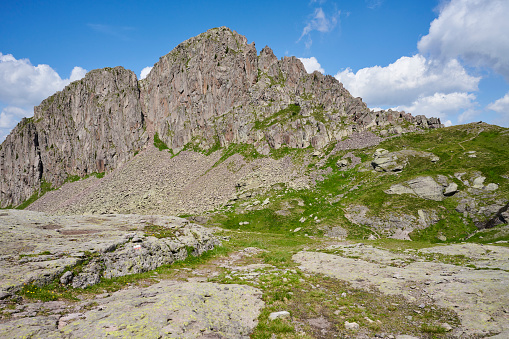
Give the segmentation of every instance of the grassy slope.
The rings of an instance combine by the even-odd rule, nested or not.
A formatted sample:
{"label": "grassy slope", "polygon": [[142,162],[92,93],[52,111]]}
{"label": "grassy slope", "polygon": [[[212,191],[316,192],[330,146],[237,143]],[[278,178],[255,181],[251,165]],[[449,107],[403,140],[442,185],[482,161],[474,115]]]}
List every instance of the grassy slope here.
{"label": "grassy slope", "polygon": [[[440,157],[440,161],[433,163],[427,158],[410,157],[408,166],[398,175],[359,170],[365,163],[347,171],[339,171],[335,164],[347,151],[341,152],[329,158],[324,168],[329,167],[334,170],[312,189],[297,191],[280,187],[248,201],[269,199],[270,203],[261,210],[244,211],[240,206],[244,201],[237,202],[233,211],[217,213],[212,221],[230,229],[279,233],[294,235],[289,231],[301,226],[303,233],[319,235],[323,226],[340,226],[349,230],[350,238],[364,238],[371,233],[371,229],[358,225],[353,225],[344,216],[344,211],[347,206],[357,204],[368,206],[372,215],[381,217],[388,211],[395,213],[405,213],[417,217],[417,209],[436,211],[442,220],[424,231],[414,232],[413,239],[436,242],[438,233],[445,235],[449,241],[463,240],[466,236],[475,232],[476,228],[471,220],[467,218],[465,224],[463,216],[455,210],[460,199],[456,197],[447,198],[440,202],[422,199],[408,195],[389,195],[383,192],[392,185],[420,176],[431,176],[444,175],[458,184],[460,190],[466,190],[465,184],[453,177],[454,173],[463,172],[467,173],[463,178],[471,178],[478,172],[487,178],[485,183],[497,183],[499,187],[495,198],[507,198],[509,194],[509,180],[502,176],[509,176],[509,135],[507,129],[483,124],[471,124],[423,132],[419,134],[409,134],[390,139],[374,147],[353,151],[358,156],[369,163],[375,150],[379,148],[395,151],[406,149],[431,152]],[[277,153],[291,154],[295,151],[284,148]],[[476,158],[468,157],[467,151],[476,151]],[[281,215],[275,212],[283,210],[291,212],[287,215]],[[316,158],[311,160],[310,169],[314,168]],[[250,223],[243,225],[238,224],[246,221]],[[299,221],[302,217],[307,219],[303,222]],[[487,205],[491,201],[481,201]],[[335,198],[342,194],[340,199]]]}

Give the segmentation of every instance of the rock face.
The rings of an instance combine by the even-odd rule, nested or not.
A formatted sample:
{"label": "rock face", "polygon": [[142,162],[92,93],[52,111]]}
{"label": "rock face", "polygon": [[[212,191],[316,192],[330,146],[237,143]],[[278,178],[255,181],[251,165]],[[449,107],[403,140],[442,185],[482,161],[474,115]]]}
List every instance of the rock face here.
{"label": "rock face", "polygon": [[22,121],[2,143],[0,151],[0,206],[18,205],[40,189],[42,183],[46,182],[57,188],[70,176],[82,176],[96,172],[109,172],[132,158],[155,134],[175,152],[185,148],[211,150],[234,143],[251,143],[262,155],[280,147],[303,148],[310,146],[320,149],[332,141],[337,141],[354,133],[372,130],[384,135],[441,127],[439,119],[412,116],[406,112],[386,111],[373,112],[358,98],[353,98],[337,79],[319,73],[307,74],[302,63],[296,57],[284,57],[279,61],[268,46],[257,55],[254,43],[248,44],[245,37],[225,27],[212,29],[182,43],[156,63],[146,79],[138,81],[134,73],[119,67],[90,71],[84,79],[74,82],[36,107],[34,117]]}
{"label": "rock face", "polygon": [[0,198],[1,206],[17,205],[37,191],[44,180],[54,186],[59,186],[71,175],[83,176],[95,172],[103,172],[115,168],[129,160],[134,154],[147,141],[148,137],[143,128],[144,120],[139,100],[140,95],[135,74],[120,67],[108,68],[89,72],[84,79],[74,82],[59,92],[45,100],[35,109],[33,118],[25,119],[13,130],[0,147]]}

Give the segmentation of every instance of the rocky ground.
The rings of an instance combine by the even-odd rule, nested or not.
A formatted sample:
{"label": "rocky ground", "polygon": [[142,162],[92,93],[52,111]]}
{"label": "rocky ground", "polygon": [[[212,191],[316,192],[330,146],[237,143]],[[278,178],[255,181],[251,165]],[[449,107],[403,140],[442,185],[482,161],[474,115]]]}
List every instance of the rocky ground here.
{"label": "rocky ground", "polygon": [[119,213],[163,214],[168,215],[197,214],[212,210],[225,205],[231,200],[236,200],[239,186],[249,189],[265,190],[277,183],[286,183],[295,188],[301,188],[309,185],[309,179],[303,178],[290,159],[286,157],[279,160],[264,158],[247,162],[238,154],[220,162],[221,151],[208,156],[198,153],[185,151],[174,157],[169,152],[157,150],[152,144],[145,150],[119,169],[101,179],[93,177],[64,185],[60,189],[49,192],[30,206],[29,210],[61,214],[85,213],[90,214]]}
{"label": "rocky ground", "polygon": [[[234,231],[220,232],[215,238],[208,230],[179,218],[117,215],[60,217],[38,213],[7,210],[1,216],[3,224],[9,225],[2,231],[4,252],[3,271],[10,275],[16,273],[4,271],[11,261],[17,260],[19,281],[44,283],[50,275],[62,278],[58,265],[48,266],[51,261],[63,266],[59,253],[93,251],[106,255],[105,248],[116,241],[126,244],[132,253],[139,244],[145,249],[153,236],[148,235],[146,225],[176,225],[183,235],[187,226],[211,240],[223,238],[223,250],[195,264],[164,265],[112,290],[103,278],[97,289],[75,288],[60,281],[55,289],[61,296],[49,300],[32,296],[45,288],[29,283],[16,293],[11,281],[2,276],[4,293],[0,302],[0,337],[11,338],[39,337],[50,338],[116,337],[177,338],[294,338],[451,338],[506,338],[509,332],[509,289],[509,249],[505,243],[485,245],[463,243],[430,247],[420,243],[372,241],[360,243],[296,236],[292,238]],[[121,236],[127,232],[136,233],[139,239],[125,242]],[[16,228],[23,239],[17,242],[8,239]],[[64,297],[62,287],[72,291],[74,298]],[[32,249],[22,247],[30,240],[35,244]],[[38,237],[43,241],[33,242],[33,237]]]}
{"label": "rocky ground", "polygon": [[455,336],[468,338],[478,335],[486,335],[498,333],[500,338],[509,337],[509,310],[507,306],[509,302],[509,276],[508,269],[509,248],[505,247],[471,244],[460,244],[422,249],[418,250],[390,251],[360,244],[340,244],[327,247],[329,253],[301,252],[292,257],[304,271],[324,274],[347,281],[360,288],[376,288],[385,294],[400,294],[412,301],[419,303],[419,308],[423,309],[437,305],[455,310],[461,320],[461,324],[451,334]]}

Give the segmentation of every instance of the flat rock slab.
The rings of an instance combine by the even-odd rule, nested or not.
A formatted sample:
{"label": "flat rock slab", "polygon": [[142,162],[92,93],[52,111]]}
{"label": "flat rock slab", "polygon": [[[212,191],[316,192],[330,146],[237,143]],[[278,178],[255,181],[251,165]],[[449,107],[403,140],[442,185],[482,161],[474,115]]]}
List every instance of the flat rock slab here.
{"label": "flat rock slab", "polygon": [[[293,256],[293,260],[300,264],[300,268],[308,272],[319,273],[350,282],[353,287],[366,289],[376,287],[383,293],[397,295],[402,295],[411,301],[453,309],[461,319],[461,327],[455,330],[455,335],[462,336],[486,335],[501,333],[509,336],[509,318],[507,314],[509,302],[509,273],[503,270],[494,270],[490,269],[476,270],[471,268],[434,262],[419,261],[410,263],[403,267],[389,266],[386,261],[379,263],[373,256],[374,252],[369,248],[365,259],[358,249],[356,253],[360,258],[348,258],[338,255],[315,252],[300,252]],[[394,258],[397,254],[378,249],[375,253],[381,257]],[[452,255],[456,249],[454,244],[447,252]],[[345,253],[350,253],[351,246],[345,246]],[[402,254],[401,261],[409,258]],[[437,248],[444,251],[446,246]],[[492,267],[497,261],[491,261]],[[509,261],[507,254],[504,261]],[[507,250],[500,247],[500,251]]]}
{"label": "flat rock slab", "polygon": [[440,246],[422,249],[419,252],[428,253],[438,253],[446,255],[462,255],[470,259],[472,264],[479,268],[491,268],[509,271],[509,248],[505,247],[489,245],[473,244],[452,244],[454,245]]}
{"label": "flat rock slab", "polygon": [[[62,274],[66,268],[71,267],[84,260],[89,260],[89,264],[83,268],[83,272],[70,279],[74,287],[85,287],[99,281],[101,275],[108,278],[147,271],[187,257],[189,248],[193,249],[193,254],[198,255],[220,243],[210,230],[178,217],[127,215],[74,216],[53,216],[38,212],[11,210],[4,210],[0,218],[0,293],[11,293],[17,291],[26,283],[41,285],[47,284]],[[164,238],[155,237],[145,227],[156,225],[171,236]]]}
{"label": "flat rock slab", "polygon": [[261,300],[262,292],[258,289],[246,285],[168,281],[164,281],[149,287],[121,290],[105,298],[98,298],[89,302],[96,306],[92,309],[84,312],[62,316],[56,315],[17,319],[0,324],[0,338],[25,338],[29,337],[46,338],[195,338],[247,338],[257,324],[257,318],[265,303]]}

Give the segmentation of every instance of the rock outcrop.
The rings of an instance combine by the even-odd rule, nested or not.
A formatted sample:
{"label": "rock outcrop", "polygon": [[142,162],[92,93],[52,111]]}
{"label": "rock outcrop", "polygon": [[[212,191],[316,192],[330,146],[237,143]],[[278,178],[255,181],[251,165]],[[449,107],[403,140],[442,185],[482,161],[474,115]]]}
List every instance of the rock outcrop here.
{"label": "rock outcrop", "polygon": [[5,140],[0,149],[0,206],[18,205],[40,189],[42,182],[57,187],[70,177],[111,171],[129,160],[156,135],[175,152],[185,149],[213,150],[234,143],[251,143],[262,155],[280,147],[303,148],[311,146],[319,149],[356,132],[377,131],[381,136],[442,126],[439,119],[412,116],[406,112],[386,111],[372,112],[360,98],[354,98],[333,76],[325,76],[317,72],[308,74],[300,60],[294,57],[285,57],[278,60],[269,47],[265,47],[258,56],[254,43],[248,44],[245,37],[225,27],[212,29],[182,43],[158,61],[145,79],[138,82],[134,73],[119,67],[90,71],[84,79],[74,82],[36,107],[34,117],[22,121]]}
{"label": "rock outcrop", "polygon": [[127,215],[89,216],[50,216],[43,213],[27,211],[8,210],[0,215],[0,242],[4,245],[0,250],[0,295],[7,295],[19,291],[25,283],[43,286],[58,278],[62,284],[69,284],[76,288],[84,288],[98,283],[102,277],[111,278],[149,271],[166,264],[185,259],[189,254],[198,255],[220,244],[219,239],[213,235],[211,230],[176,217]]}
{"label": "rock outcrop", "polygon": [[83,79],[72,83],[63,90],[43,101],[35,110],[34,117],[21,121],[0,146],[0,202],[2,207],[17,205],[29,197],[40,188],[42,182],[46,182],[53,186],[60,186],[70,176],[82,176],[96,172],[103,172],[116,168],[130,159],[148,140],[148,134],[143,130],[144,120],[139,100],[139,92],[136,75],[131,71],[118,67],[91,71]]}

